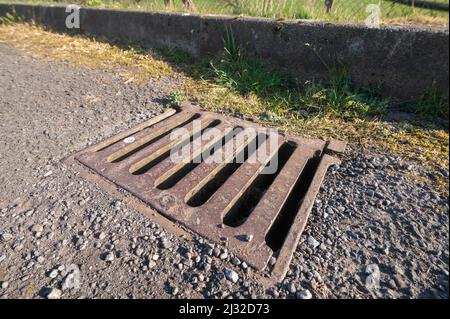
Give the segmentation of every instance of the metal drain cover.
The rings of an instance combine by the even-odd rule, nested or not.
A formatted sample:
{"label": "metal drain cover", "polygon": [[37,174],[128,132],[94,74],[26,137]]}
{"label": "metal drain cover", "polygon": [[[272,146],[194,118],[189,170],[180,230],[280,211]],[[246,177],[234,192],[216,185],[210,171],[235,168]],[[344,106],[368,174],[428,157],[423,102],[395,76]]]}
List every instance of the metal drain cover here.
{"label": "metal drain cover", "polygon": [[[125,189],[168,218],[178,222],[210,240],[227,245],[231,252],[258,270],[268,269],[273,280],[280,280],[284,277],[328,167],[340,161],[328,152],[342,152],[345,146],[343,142],[317,140],[285,135],[250,122],[198,110],[189,104],[184,104],[181,111],[171,109],[131,129],[76,154],[75,159],[110,181]],[[278,259],[271,269],[266,268],[272,255]]]}

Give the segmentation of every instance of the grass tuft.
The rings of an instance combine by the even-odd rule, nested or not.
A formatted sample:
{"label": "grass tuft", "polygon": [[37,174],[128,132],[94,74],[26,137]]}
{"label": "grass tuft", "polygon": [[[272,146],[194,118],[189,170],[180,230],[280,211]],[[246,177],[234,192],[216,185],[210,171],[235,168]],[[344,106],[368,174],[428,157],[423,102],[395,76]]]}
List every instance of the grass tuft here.
{"label": "grass tuft", "polygon": [[354,85],[345,69],[333,70],[329,81],[320,83],[307,83],[303,92],[300,98],[302,109],[306,110],[309,114],[326,114],[330,113],[336,116],[348,119],[360,117],[375,116],[380,116],[384,114],[389,104],[389,99],[381,96],[379,88],[364,88]]}
{"label": "grass tuft", "polygon": [[412,113],[420,115],[427,118],[434,119],[442,119],[448,121],[449,119],[449,100],[448,91],[445,95],[440,94],[437,90],[436,85],[433,85],[418,101],[407,103],[402,106],[403,109]]}
{"label": "grass tuft", "polygon": [[228,30],[224,39],[224,53],[223,58],[218,61],[210,61],[212,75],[217,83],[245,95],[251,93],[263,96],[267,96],[277,91],[284,90],[290,86],[288,77],[283,73],[269,68],[257,59],[249,60],[245,58],[241,49],[237,47],[234,38],[232,31]]}
{"label": "grass tuft", "polygon": [[166,95],[164,101],[166,106],[169,107],[180,107],[182,102],[185,100],[185,96],[182,92],[178,91],[174,91],[176,92],[172,92]]}
{"label": "grass tuft", "polygon": [[272,113],[279,116],[291,111],[305,117],[331,114],[338,117],[347,118],[381,115],[385,112],[390,100],[380,96],[379,89],[375,88],[370,89],[355,87],[345,68],[335,69],[330,69],[331,74],[329,82],[314,82],[298,83],[283,72],[272,68],[256,58],[248,59],[242,49],[236,46],[232,31],[228,30],[224,38],[224,53],[221,59],[210,62],[210,70],[205,72],[216,84],[229,89],[242,96],[253,96],[258,99],[264,108],[261,114]]}
{"label": "grass tuft", "polygon": [[11,12],[8,12],[3,16],[0,17],[0,25],[9,25],[14,24],[20,22],[20,18],[15,14],[15,11]]}

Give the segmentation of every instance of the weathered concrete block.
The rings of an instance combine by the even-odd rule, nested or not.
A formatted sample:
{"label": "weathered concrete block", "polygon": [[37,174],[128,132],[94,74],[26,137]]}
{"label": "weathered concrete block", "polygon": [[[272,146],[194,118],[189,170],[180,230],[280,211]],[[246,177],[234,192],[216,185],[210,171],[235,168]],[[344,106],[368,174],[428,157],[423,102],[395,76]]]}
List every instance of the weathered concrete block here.
{"label": "weathered concrete block", "polygon": [[[226,30],[232,30],[236,40],[236,44],[245,48],[245,52],[251,57],[259,58],[271,65],[282,69],[300,80],[326,79],[330,75],[329,68],[342,65],[346,67],[355,83],[363,85],[382,85],[386,95],[401,99],[418,98],[434,84],[441,93],[448,92],[449,82],[448,72],[449,66],[449,36],[448,29],[431,29],[394,26],[385,26],[378,28],[370,28],[361,25],[339,24],[300,20],[280,21],[271,19],[218,16],[211,16],[83,8],[80,12],[80,31],[93,35],[141,42],[145,45],[159,48],[166,47],[180,49],[200,58],[219,55],[223,49],[223,40]],[[32,20],[59,31],[68,31],[65,27],[65,7],[57,6],[14,4],[0,4],[0,16],[14,9],[17,15],[26,20]]]}

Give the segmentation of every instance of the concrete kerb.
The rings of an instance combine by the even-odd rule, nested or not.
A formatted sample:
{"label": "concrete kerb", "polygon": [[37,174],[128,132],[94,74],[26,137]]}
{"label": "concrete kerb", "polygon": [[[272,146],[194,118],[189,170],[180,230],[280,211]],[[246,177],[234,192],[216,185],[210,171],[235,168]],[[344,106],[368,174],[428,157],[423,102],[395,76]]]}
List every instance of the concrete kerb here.
{"label": "concrete kerb", "polygon": [[[81,8],[80,13],[80,31],[92,35],[110,38],[117,38],[140,42],[147,46],[159,48],[177,48],[187,52],[196,57],[206,57],[220,54],[223,49],[223,37],[227,29],[233,30],[237,45],[244,47],[249,56],[261,58],[269,64],[284,70],[294,77],[302,81],[308,80],[325,79],[330,75],[327,66],[344,65],[357,85],[382,85],[385,94],[398,99],[409,99],[419,97],[434,85],[440,93],[448,92],[449,82],[448,72],[449,66],[449,36],[448,29],[415,28],[399,26],[372,28],[361,25],[339,24],[300,20],[278,20],[259,18],[190,15],[184,14],[86,8]],[[33,20],[52,29],[59,31],[69,31],[65,26],[66,12],[63,6],[30,5],[26,4],[0,4],[0,16],[14,10],[18,16],[27,21]]]}

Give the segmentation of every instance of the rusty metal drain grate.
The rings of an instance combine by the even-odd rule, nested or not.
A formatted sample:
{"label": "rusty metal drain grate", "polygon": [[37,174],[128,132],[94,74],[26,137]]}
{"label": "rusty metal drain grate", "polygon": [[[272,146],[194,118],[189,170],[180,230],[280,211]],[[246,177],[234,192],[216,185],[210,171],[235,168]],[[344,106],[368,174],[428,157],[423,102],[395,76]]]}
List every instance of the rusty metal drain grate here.
{"label": "rusty metal drain grate", "polygon": [[[168,218],[178,222],[210,240],[224,244],[237,256],[258,270],[268,269],[273,280],[280,280],[284,277],[328,167],[340,161],[329,152],[342,152],[345,146],[343,142],[317,140],[285,135],[262,127],[250,122],[200,111],[187,104],[178,112],[172,109],[133,128],[76,154],[75,159],[110,181],[128,191]],[[269,271],[268,264],[273,255],[278,259]]]}

